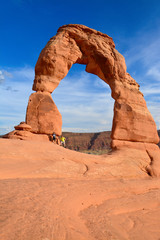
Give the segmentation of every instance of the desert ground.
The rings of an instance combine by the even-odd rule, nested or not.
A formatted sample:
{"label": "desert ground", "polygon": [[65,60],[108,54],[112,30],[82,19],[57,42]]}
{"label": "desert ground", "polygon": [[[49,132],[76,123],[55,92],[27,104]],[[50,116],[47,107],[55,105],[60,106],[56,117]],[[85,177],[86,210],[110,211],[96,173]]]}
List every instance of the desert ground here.
{"label": "desert ground", "polygon": [[1,191],[0,198],[0,239],[3,240],[150,240],[160,240],[160,179],[149,176],[145,170],[146,162],[142,155],[140,150],[128,149],[113,152],[109,154],[96,156],[77,152],[61,147],[50,142],[27,141],[7,139],[0,139],[0,187]]}

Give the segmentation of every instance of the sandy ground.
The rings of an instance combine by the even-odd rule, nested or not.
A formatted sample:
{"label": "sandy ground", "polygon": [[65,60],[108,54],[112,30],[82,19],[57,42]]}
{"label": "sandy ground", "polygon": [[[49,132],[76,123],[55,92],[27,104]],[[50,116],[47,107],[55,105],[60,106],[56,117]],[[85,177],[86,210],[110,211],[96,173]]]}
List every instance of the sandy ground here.
{"label": "sandy ground", "polygon": [[4,139],[0,139],[0,240],[151,240],[160,240],[160,179],[152,178],[146,173],[145,168],[149,163],[147,158],[139,150],[126,150],[114,152],[110,155],[96,156],[88,155],[72,151],[58,146],[52,143],[15,140]]}

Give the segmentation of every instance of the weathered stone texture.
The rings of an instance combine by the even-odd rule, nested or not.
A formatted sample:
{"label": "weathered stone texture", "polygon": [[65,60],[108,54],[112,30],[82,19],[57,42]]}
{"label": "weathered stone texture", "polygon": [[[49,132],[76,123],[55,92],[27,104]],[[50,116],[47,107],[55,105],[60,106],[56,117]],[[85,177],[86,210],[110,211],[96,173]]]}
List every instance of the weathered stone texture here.
{"label": "weathered stone texture", "polygon": [[30,125],[32,128],[32,132],[42,134],[51,134],[56,133],[56,135],[61,135],[62,122],[62,118],[50,94],[51,93],[43,92],[38,92],[31,94],[28,104],[26,116],[26,123]]}
{"label": "weathered stone texture", "polygon": [[[112,148],[122,149],[126,148],[135,149],[142,149],[141,153],[145,159],[149,159],[150,166],[145,170],[153,176],[160,176],[160,151],[156,145],[159,141],[155,122],[147,108],[143,95],[139,90],[139,85],[126,71],[126,66],[124,57],[115,49],[115,45],[111,37],[107,35],[82,25],[70,24],[59,28],[57,33],[47,44],[40,54],[35,69],[35,77],[33,87],[34,93],[30,96],[26,116],[26,123],[32,127],[26,131],[17,130],[12,133],[10,137],[22,139],[35,138],[35,134],[41,134],[48,135],[52,134],[61,135],[62,122],[62,118],[50,94],[54,91],[61,81],[67,74],[74,63],[77,63],[86,65],[86,71],[96,75],[109,85],[111,89],[111,95],[115,101],[114,108],[114,114],[112,128]],[[25,127],[21,125],[20,128]]]}
{"label": "weathered stone texture", "polygon": [[20,124],[14,127],[16,131],[17,130],[29,131],[33,131],[32,130],[31,126],[25,123],[26,122],[21,122]]}
{"label": "weathered stone texture", "polygon": [[31,132],[27,130],[15,130],[11,132],[10,132],[7,134],[3,136],[3,138],[16,139],[23,140],[27,140],[31,141],[29,140],[38,141],[49,141],[50,139],[48,135],[44,134],[39,134],[35,133],[37,134]]}
{"label": "weathered stone texture", "polygon": [[139,85],[126,71],[126,66],[124,57],[115,49],[115,45],[111,37],[82,25],[71,24],[60,27],[56,35],[52,38],[50,40],[42,51],[37,62],[35,69],[35,78],[33,86],[33,90],[38,91],[44,91],[53,92],[60,82],[67,74],[73,63],[86,64],[86,71],[97,75],[110,86],[112,92],[112,96],[115,100],[114,113],[112,132],[112,139],[128,141],[132,141],[153,143],[157,144],[159,140],[157,133],[156,125],[150,113],[147,108],[143,95],[139,90]]}

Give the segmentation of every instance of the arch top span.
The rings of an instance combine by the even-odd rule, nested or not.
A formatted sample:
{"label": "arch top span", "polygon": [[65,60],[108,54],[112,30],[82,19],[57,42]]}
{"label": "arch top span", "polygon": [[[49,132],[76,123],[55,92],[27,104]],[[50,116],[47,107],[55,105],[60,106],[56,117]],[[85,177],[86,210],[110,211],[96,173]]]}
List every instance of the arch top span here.
{"label": "arch top span", "polygon": [[117,80],[130,83],[138,88],[138,85],[135,81],[130,75],[126,73],[126,66],[124,57],[115,49],[115,45],[112,38],[107,35],[93,29],[91,29],[83,25],[70,24],[62,26],[58,30],[56,36],[52,37],[45,47],[42,51],[37,62],[35,69],[35,78],[33,86],[33,90],[38,91],[44,91],[53,92],[58,85],[61,80],[66,76],[69,70],[74,63],[85,64],[87,72],[94,74],[100,77],[100,78],[111,86],[113,85],[112,81]]}
{"label": "arch top span", "polygon": [[[112,38],[108,36],[108,35],[82,25],[74,24],[68,24],[70,25],[65,25],[59,28],[56,35],[50,39],[46,46],[41,52],[35,67],[35,78],[33,86],[33,90],[41,93],[45,92],[52,93],[66,75],[74,63],[85,64],[87,72],[98,76],[110,86],[112,95],[115,100],[114,109],[114,113],[112,129],[112,138],[114,145],[120,144],[124,141],[147,143],[158,143],[159,139],[157,134],[156,125],[150,113],[147,108],[143,95],[139,90],[139,84],[126,72],[126,66],[124,57],[115,49],[115,45]],[[32,127],[32,119],[28,117],[30,115],[28,106],[26,120]],[[41,127],[37,127],[38,131],[41,132]],[[57,119],[52,126],[57,124]],[[54,132],[53,127],[49,132]],[[45,131],[43,127],[43,133]],[[62,131],[58,131],[59,134]],[[43,116],[44,119],[45,114]]]}

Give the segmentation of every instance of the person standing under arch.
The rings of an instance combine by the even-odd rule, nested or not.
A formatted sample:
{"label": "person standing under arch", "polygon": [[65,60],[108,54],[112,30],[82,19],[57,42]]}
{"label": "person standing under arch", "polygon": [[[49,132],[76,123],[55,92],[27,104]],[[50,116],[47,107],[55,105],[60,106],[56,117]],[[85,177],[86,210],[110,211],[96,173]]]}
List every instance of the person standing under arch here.
{"label": "person standing under arch", "polygon": [[61,146],[65,147],[65,142],[66,138],[62,136],[60,138]]}

